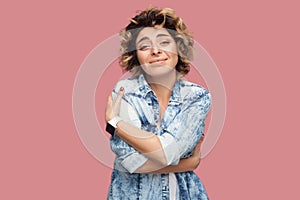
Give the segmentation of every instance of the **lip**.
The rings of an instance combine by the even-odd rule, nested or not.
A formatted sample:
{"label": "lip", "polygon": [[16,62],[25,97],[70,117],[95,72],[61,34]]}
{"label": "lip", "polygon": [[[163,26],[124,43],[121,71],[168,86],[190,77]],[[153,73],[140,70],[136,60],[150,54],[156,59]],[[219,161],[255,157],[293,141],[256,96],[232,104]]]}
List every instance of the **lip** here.
{"label": "lip", "polygon": [[168,58],[162,58],[158,59],[155,59],[150,61],[149,63],[152,64],[160,64],[166,61]]}

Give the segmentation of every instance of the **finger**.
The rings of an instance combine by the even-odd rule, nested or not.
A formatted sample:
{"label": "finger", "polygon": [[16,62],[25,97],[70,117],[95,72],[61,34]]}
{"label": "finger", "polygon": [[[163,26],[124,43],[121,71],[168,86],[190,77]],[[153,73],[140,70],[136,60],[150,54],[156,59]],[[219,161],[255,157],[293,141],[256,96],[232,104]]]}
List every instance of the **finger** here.
{"label": "finger", "polygon": [[201,147],[201,143],[199,141],[195,147],[195,150],[198,151],[199,151]]}
{"label": "finger", "polygon": [[202,142],[203,142],[205,137],[204,134],[203,134],[199,141],[200,144],[202,144]]}
{"label": "finger", "polygon": [[193,153],[199,153],[200,151],[201,144],[198,142],[193,151],[195,152]]}
{"label": "finger", "polygon": [[107,122],[113,118],[114,116],[113,117],[112,106],[112,97],[110,94],[107,99],[107,103],[105,111],[105,118],[106,122]]}
{"label": "finger", "polygon": [[117,97],[115,103],[117,105],[119,105],[121,101],[122,97],[124,93],[124,89],[125,88],[121,87],[118,92]]}
{"label": "finger", "polygon": [[107,99],[107,104],[108,106],[112,106],[112,101],[113,103],[112,99],[112,95],[110,94]]}
{"label": "finger", "polygon": [[107,99],[108,102],[112,100],[112,95],[110,94]]}

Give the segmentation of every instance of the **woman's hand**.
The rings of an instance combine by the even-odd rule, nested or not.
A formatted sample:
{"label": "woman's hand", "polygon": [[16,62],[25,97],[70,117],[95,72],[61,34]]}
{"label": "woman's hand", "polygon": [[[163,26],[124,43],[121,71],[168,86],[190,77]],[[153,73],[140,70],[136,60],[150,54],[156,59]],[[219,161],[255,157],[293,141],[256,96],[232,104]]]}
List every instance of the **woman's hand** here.
{"label": "woman's hand", "polygon": [[106,108],[105,114],[105,118],[106,122],[110,121],[110,120],[119,115],[121,100],[124,93],[124,89],[122,86],[118,92],[118,93],[117,97],[115,101],[113,101],[111,93],[110,95],[109,95]]}
{"label": "woman's hand", "polygon": [[193,169],[196,169],[200,163],[201,159],[201,146],[203,142],[204,138],[204,134],[200,139],[196,146],[195,147],[193,151],[193,153],[191,157],[190,158],[194,160]]}

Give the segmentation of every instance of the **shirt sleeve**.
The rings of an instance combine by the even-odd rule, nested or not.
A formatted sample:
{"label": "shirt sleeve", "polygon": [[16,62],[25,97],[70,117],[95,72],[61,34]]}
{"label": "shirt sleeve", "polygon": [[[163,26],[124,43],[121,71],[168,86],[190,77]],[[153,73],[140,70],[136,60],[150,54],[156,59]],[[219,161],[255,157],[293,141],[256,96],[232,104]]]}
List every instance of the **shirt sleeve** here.
{"label": "shirt sleeve", "polygon": [[[110,138],[110,143],[112,151],[116,154],[116,158],[117,166],[114,167],[121,167],[122,169],[125,168],[128,172],[133,173],[137,169],[143,165],[148,159],[147,157],[143,155],[138,152],[132,147],[125,142],[116,134]],[[126,96],[126,94],[124,94],[121,103],[119,116],[125,121],[130,124],[135,126],[141,128],[141,123],[138,115]],[[114,100],[117,96],[117,92],[119,88],[116,86],[117,90],[113,90],[112,96]],[[125,91],[126,93],[126,89],[125,87]]]}
{"label": "shirt sleeve", "polygon": [[168,165],[177,165],[181,157],[182,157],[187,153],[192,151],[201,137],[203,133],[205,123],[205,119],[210,109],[211,105],[211,95],[206,91],[204,94],[190,101],[183,108],[174,119],[172,123],[168,127],[164,128],[163,133],[159,136],[158,136],[162,145]]}

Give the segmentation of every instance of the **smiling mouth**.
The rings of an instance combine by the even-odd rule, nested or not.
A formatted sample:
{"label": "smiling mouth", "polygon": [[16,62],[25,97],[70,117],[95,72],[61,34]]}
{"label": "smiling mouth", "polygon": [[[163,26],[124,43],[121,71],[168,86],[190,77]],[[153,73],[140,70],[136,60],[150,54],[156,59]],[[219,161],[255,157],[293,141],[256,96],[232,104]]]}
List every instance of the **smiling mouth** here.
{"label": "smiling mouth", "polygon": [[168,58],[164,58],[166,59],[159,59],[148,62],[151,64],[160,64],[165,62]]}

